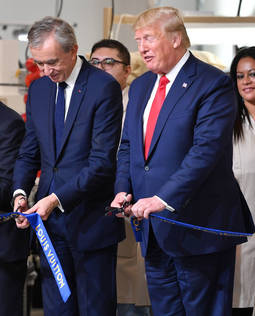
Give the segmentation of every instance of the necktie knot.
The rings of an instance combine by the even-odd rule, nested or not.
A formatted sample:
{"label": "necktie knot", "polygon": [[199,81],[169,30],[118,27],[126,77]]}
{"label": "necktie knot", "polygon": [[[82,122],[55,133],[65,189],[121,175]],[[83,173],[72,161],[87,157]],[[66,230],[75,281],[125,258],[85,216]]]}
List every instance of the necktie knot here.
{"label": "necktie knot", "polygon": [[159,85],[160,88],[165,88],[166,86],[169,82],[168,78],[164,75],[160,78]]}
{"label": "necktie knot", "polygon": [[64,90],[67,86],[67,84],[64,80],[63,82],[59,82],[59,88],[60,88]]}

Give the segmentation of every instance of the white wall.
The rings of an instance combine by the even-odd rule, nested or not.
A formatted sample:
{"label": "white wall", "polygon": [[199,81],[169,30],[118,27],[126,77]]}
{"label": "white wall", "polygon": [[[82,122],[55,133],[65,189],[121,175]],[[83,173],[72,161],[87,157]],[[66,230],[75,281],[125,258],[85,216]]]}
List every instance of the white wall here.
{"label": "white wall", "polygon": [[[199,9],[202,11],[207,11],[211,12],[215,15],[226,16],[237,16],[238,7],[239,3],[239,0],[199,0]],[[222,45],[212,46],[214,45],[200,47],[203,49],[211,51],[216,54],[227,68],[226,70],[229,70],[231,62],[235,54],[235,47],[231,45],[227,44],[220,44]],[[241,7],[240,16],[250,16],[255,15],[255,0],[243,0]],[[250,39],[254,38],[254,34],[250,34],[249,39],[249,43],[240,45],[238,46],[247,45],[255,45],[255,38],[254,43],[250,41]]]}
{"label": "white wall", "polygon": [[[62,12],[60,17],[68,21],[70,24],[74,26],[79,44],[79,51],[82,55],[89,51],[92,45],[103,37],[103,7],[111,7],[111,0],[64,0]],[[13,39],[12,32],[19,26],[16,24],[26,24],[30,25],[35,21],[47,15],[56,15],[56,8],[59,1],[47,0],[0,0],[0,37],[3,39]],[[115,12],[118,14],[122,13],[137,14],[148,8],[148,0],[115,0]],[[25,60],[25,53],[26,43],[20,43],[20,58],[23,63]],[[124,36],[126,38],[125,43],[129,46],[135,45],[129,31],[128,36]],[[6,30],[3,30],[4,23],[9,24]],[[121,36],[123,38],[123,33]]]}
{"label": "white wall", "polygon": [[[210,11],[217,15],[232,16],[236,16],[237,14],[239,2],[241,0],[200,0],[199,2],[199,6],[200,10]],[[255,11],[255,4],[254,0],[243,0],[242,2],[240,16],[253,15],[254,15]]]}
{"label": "white wall", "polygon": [[175,7],[183,11],[193,11],[197,9],[197,6],[198,0],[149,0],[150,5],[154,7],[163,6],[170,6]]}

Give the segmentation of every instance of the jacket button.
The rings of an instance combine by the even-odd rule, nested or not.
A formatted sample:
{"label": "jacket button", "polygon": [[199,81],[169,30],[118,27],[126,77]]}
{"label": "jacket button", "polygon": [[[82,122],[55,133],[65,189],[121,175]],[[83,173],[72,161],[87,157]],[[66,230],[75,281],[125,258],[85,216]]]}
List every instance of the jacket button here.
{"label": "jacket button", "polygon": [[53,169],[54,172],[57,172],[58,170],[57,166],[56,168],[55,166]]}
{"label": "jacket button", "polygon": [[145,171],[149,171],[150,170],[149,166],[145,166],[144,170],[145,168]]}

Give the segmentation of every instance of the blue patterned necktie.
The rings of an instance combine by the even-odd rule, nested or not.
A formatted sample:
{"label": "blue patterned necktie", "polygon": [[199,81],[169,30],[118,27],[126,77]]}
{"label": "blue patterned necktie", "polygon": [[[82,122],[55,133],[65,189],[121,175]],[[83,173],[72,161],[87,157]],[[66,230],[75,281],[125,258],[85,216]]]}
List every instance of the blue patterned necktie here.
{"label": "blue patterned necktie", "polygon": [[65,111],[65,94],[64,94],[66,86],[68,85],[64,82],[60,82],[58,86],[58,91],[57,100],[55,106],[55,137],[56,151],[56,155],[58,155],[60,149],[64,127]]}

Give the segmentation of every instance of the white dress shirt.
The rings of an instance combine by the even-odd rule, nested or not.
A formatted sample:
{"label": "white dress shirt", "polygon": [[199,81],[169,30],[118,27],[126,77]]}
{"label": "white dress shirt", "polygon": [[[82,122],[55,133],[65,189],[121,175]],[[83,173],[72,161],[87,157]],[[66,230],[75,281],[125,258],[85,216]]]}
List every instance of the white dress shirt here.
{"label": "white dress shirt", "polygon": [[[67,85],[64,91],[65,91],[65,121],[66,119],[70,104],[70,102],[73,90],[75,83],[80,71],[82,65],[82,61],[81,58],[77,57],[76,63],[70,75],[65,81]],[[58,90],[57,91],[56,95],[56,99],[57,101]],[[58,87],[58,82],[57,85]]]}
{"label": "white dress shirt", "polygon": [[[187,50],[186,52],[176,65],[175,65],[173,69],[172,69],[166,74],[165,75],[169,81],[167,85],[166,86],[166,97],[173,83],[179,72],[188,59],[191,53]],[[158,75],[157,79],[154,85],[152,92],[145,109],[144,111],[143,120],[143,139],[145,140],[146,131],[148,119],[152,104],[156,94],[157,89],[158,89],[160,78],[163,75]],[[155,195],[165,206],[166,208],[167,209],[171,211],[175,211],[174,209],[163,200],[157,196]]]}

